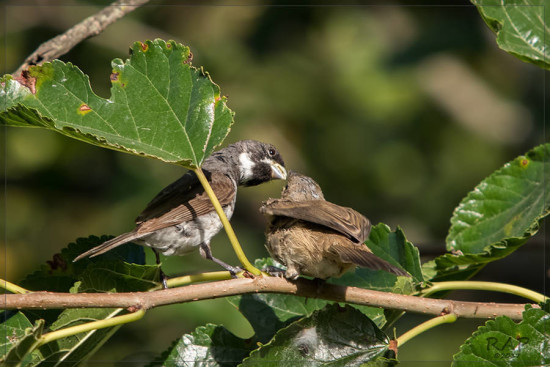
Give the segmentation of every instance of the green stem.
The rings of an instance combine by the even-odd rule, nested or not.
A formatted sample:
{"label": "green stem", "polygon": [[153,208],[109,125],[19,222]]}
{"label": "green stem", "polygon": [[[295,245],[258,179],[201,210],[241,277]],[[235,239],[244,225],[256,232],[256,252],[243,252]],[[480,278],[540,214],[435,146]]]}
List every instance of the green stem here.
{"label": "green stem", "polygon": [[6,280],[0,279],[0,287],[8,291],[9,292],[16,294],[23,294],[30,293],[32,292],[28,290],[14,284]]}
{"label": "green stem", "polygon": [[127,314],[103,320],[100,320],[74,326],[51,332],[43,335],[38,341],[37,347],[55,340],[85,332],[120,325],[139,320],[145,315],[145,310],[141,309],[140,310]]}
{"label": "green stem", "polygon": [[[194,283],[209,281],[227,280],[232,279],[231,274],[227,271],[219,271],[217,272],[211,272],[188,275],[172,278],[167,280],[167,284],[169,288],[172,288],[189,284]],[[159,285],[150,289],[149,291],[154,291],[162,289],[162,285]]]}
{"label": "green stem", "polygon": [[439,282],[433,283],[431,287],[424,290],[419,294],[422,296],[428,296],[437,292],[451,290],[478,290],[493,291],[512,294],[526,298],[539,303],[545,302],[546,298],[543,294],[521,287],[504,283],[477,281],[449,281],[447,282]]}
{"label": "green stem", "polygon": [[255,275],[261,275],[261,271],[253,266],[247,259],[231,226],[221,206],[201,168],[199,167],[193,170],[204,188],[211,201],[223,225],[235,252],[240,262],[247,271]]}
{"label": "green stem", "polygon": [[436,326],[446,323],[452,323],[456,321],[457,317],[454,313],[436,317],[429,320],[419,325],[408,331],[402,335],[397,339],[397,346],[400,347],[413,338],[422,333]]}

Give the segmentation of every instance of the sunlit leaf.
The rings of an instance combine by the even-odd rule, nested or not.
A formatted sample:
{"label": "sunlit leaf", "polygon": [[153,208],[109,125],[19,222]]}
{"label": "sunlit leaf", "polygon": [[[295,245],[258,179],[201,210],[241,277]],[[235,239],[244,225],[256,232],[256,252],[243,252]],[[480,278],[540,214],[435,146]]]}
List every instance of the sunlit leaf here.
{"label": "sunlit leaf", "polygon": [[546,0],[533,1],[529,2],[524,0],[511,0],[504,2],[500,0],[471,0],[477,7],[484,20],[497,35],[497,43],[500,48],[521,59],[547,69],[550,69],[550,27],[550,14],[548,10],[550,1]]}
{"label": "sunlit leaf", "polygon": [[400,266],[412,275],[415,282],[420,283],[424,280],[421,269],[419,250],[407,240],[403,231],[399,227],[393,232],[386,224],[380,223],[372,228],[368,239],[365,243],[373,253],[394,265]]}
{"label": "sunlit leaf", "polygon": [[116,58],[112,63],[113,70],[110,76],[112,84],[110,99],[104,99],[93,93],[87,76],[74,65],[57,60],[38,66],[33,66],[19,78],[15,79],[10,75],[5,75],[1,80],[0,97],[5,100],[0,115],[0,123],[16,126],[44,127],[86,142],[108,148],[181,164],[188,167],[196,167],[221,143],[228,133],[232,122],[232,112],[227,108],[225,98],[220,95],[219,88],[203,70],[191,66],[191,53],[189,48],[173,41],[156,40],[136,43],[131,48],[132,56],[125,62]]}
{"label": "sunlit leaf", "polygon": [[485,179],[465,197],[455,211],[451,220],[451,226],[447,239],[447,249],[452,252],[425,264],[422,268],[432,281],[468,279],[487,263],[506,256],[521,246],[538,231],[541,220],[550,213],[550,144],[543,144],[508,163]]}
{"label": "sunlit leaf", "polygon": [[530,230],[541,218],[547,215],[550,209],[550,144],[546,144],[537,147],[528,152],[525,156],[521,156],[508,163],[485,179],[461,201],[460,205],[454,211],[448,236],[446,240],[448,251],[461,251],[465,253],[481,253],[486,251],[488,246],[502,241],[508,238],[522,238],[528,230],[530,235],[534,234]]}

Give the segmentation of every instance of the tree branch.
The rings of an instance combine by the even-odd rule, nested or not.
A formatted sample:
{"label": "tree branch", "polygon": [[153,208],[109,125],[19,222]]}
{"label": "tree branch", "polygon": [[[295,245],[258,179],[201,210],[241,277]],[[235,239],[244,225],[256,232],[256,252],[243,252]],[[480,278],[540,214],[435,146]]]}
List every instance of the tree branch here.
{"label": "tree branch", "polygon": [[183,287],[151,292],[119,293],[84,293],[78,294],[43,292],[23,294],[7,294],[0,299],[0,309],[37,309],[130,307],[145,310],[164,305],[196,301],[244,294],[263,293],[288,294],[311,298],[319,298],[327,300],[425,314],[442,315],[453,313],[458,317],[487,319],[503,315],[515,320],[521,320],[525,304],[483,303],[424,298],[329,284],[320,284],[314,281],[303,279],[292,282],[282,278],[270,277],[258,277],[251,279],[243,278],[191,285]]}
{"label": "tree branch", "polygon": [[16,77],[20,75],[22,71],[27,69],[32,65],[39,65],[45,62],[48,62],[63,55],[72,49],[72,48],[85,39],[100,33],[108,26],[128,13],[134,10],[138,7],[148,2],[150,0],[116,0],[110,5],[106,7],[97,13],[85,19],[68,30],[64,33],[59,35],[40,45],[25,61],[14,73]]}

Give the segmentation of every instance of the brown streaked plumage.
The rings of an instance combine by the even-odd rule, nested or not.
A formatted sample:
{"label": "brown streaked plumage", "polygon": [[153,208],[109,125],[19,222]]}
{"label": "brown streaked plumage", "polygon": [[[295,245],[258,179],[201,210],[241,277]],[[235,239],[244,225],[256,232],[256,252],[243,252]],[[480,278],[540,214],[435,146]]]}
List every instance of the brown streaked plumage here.
{"label": "brown streaked plumage", "polygon": [[288,182],[283,191],[280,199],[269,199],[259,210],[270,218],[266,232],[266,246],[272,257],[287,266],[285,277],[295,280],[300,274],[322,279],[341,276],[345,272],[356,266],[366,267],[377,270],[384,270],[398,275],[409,276],[407,272],[374,255],[364,243],[368,237],[371,226],[369,220],[353,209],[336,205],[325,200],[321,189],[317,183],[309,177],[291,171],[288,176]]}

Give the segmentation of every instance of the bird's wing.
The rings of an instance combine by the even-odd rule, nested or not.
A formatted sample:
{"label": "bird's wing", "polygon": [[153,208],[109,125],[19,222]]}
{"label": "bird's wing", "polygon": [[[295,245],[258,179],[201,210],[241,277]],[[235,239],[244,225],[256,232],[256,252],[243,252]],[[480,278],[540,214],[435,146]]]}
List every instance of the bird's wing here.
{"label": "bird's wing", "polygon": [[294,218],[322,225],[341,233],[347,236],[355,242],[362,243],[367,239],[370,232],[371,225],[369,220],[359,213],[350,208],[340,206],[324,200],[289,201],[289,200],[276,199],[267,201],[261,208],[260,211],[265,214],[283,216]]}
{"label": "bird's wing", "polygon": [[183,201],[186,200],[186,195],[189,198],[193,197],[198,189],[202,188],[198,179],[194,172],[190,171],[166,187],[161,191],[149,202],[145,208],[136,219],[136,224],[139,224],[149,219],[157,216],[161,213],[169,210]]}
{"label": "bird's wing", "polygon": [[398,267],[393,265],[372,253],[365,245],[350,245],[346,246],[333,246],[332,251],[335,254],[340,257],[341,261],[345,263],[352,263],[357,265],[375,270],[383,270],[399,276],[406,276],[410,277],[410,274]]}
{"label": "bird's wing", "polygon": [[[194,173],[190,173],[185,175],[162,191],[149,203],[145,209],[136,220],[137,225],[137,233],[149,233],[156,230],[179,224],[183,222],[191,220],[214,210],[213,205]],[[235,198],[236,190],[236,184],[227,176],[221,173],[213,172],[206,176],[211,186],[222,207],[231,204]]]}

